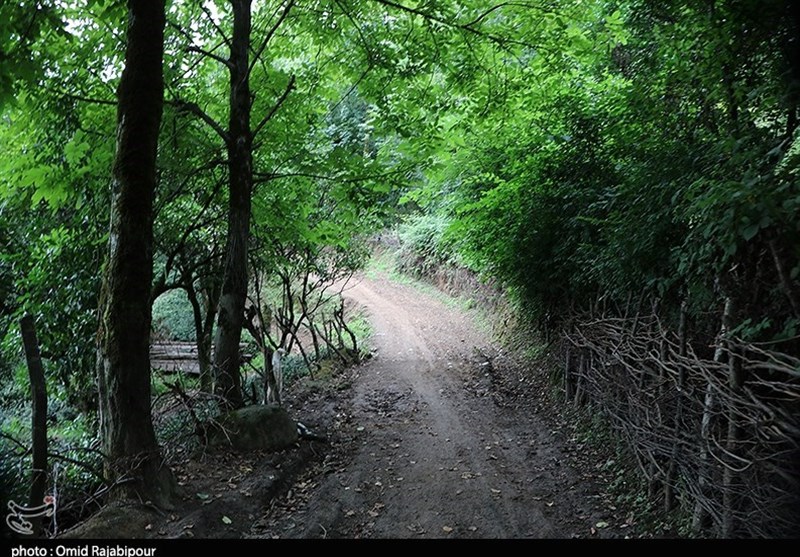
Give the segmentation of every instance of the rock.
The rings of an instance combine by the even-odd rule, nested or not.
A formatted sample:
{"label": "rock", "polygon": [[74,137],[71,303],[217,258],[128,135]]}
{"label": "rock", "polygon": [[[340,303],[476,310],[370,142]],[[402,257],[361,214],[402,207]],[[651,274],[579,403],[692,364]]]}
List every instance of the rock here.
{"label": "rock", "polygon": [[285,409],[273,404],[267,405],[254,405],[235,410],[221,416],[209,425],[206,430],[208,445],[212,447],[231,447],[239,451],[260,450],[266,450],[275,451],[287,448],[295,444],[298,438],[296,421],[291,420]]}

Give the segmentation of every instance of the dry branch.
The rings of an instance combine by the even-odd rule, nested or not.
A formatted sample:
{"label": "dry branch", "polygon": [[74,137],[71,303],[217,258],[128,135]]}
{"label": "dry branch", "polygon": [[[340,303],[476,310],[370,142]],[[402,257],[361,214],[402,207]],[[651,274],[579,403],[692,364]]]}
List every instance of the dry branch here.
{"label": "dry branch", "polygon": [[[562,347],[566,387],[578,387],[590,405],[604,414],[615,431],[628,442],[645,478],[666,482],[661,488],[668,508],[680,501],[701,511],[703,533],[727,537],[772,537],[797,536],[800,519],[800,480],[797,461],[800,450],[800,359],[721,334],[711,347],[702,347],[686,342],[684,330],[676,334],[664,328],[656,315],[630,318],[586,318],[576,320]],[[697,352],[715,353],[713,360],[699,356]],[[734,370],[738,381],[731,381]]]}

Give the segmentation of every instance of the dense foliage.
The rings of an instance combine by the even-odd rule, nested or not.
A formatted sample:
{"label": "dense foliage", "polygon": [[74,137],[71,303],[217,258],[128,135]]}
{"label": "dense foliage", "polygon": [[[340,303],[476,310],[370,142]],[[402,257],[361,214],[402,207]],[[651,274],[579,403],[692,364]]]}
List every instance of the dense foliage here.
{"label": "dense foliage", "polygon": [[[310,279],[326,287],[364,265],[368,236],[402,218],[403,262],[423,274],[448,261],[466,266],[503,285],[525,320],[540,327],[547,341],[557,339],[577,316],[589,313],[622,316],[654,313],[672,329],[688,314],[696,350],[709,352],[728,306],[728,333],[746,341],[766,342],[797,356],[800,324],[800,189],[797,178],[800,150],[795,141],[800,95],[800,10],[789,0],[569,1],[490,2],[300,1],[253,2],[249,76],[252,131],[252,224],[248,243],[249,297],[261,316],[284,316],[283,329],[314,328],[305,308],[288,318],[288,302],[308,303]],[[17,320],[27,312],[36,318],[56,424],[74,420],[87,431],[65,435],[87,450],[96,431],[95,340],[102,257],[108,241],[110,167],[114,155],[115,95],[122,67],[125,9],[117,0],[25,0],[0,6],[0,227],[0,382],[3,394],[3,451],[16,456],[26,435],[22,401],[28,396]],[[211,332],[220,296],[226,251],[230,76],[229,48],[233,27],[229,2],[176,0],[168,4],[165,61],[165,103],[158,157],[158,187],[154,219],[155,278],[152,291],[157,333],[175,340],[194,340],[210,367]],[[267,334],[251,323],[265,351],[275,348],[287,335]],[[0,479],[17,477],[4,463]]]}
{"label": "dense foliage", "polygon": [[587,42],[593,48],[567,47],[555,53],[524,49],[503,64],[502,103],[493,95],[471,99],[477,108],[462,113],[447,134],[455,147],[439,155],[423,186],[409,196],[451,223],[443,239],[474,269],[503,280],[530,317],[548,328],[558,327],[574,311],[587,309],[599,301],[622,312],[657,299],[665,315],[675,317],[685,300],[702,328],[709,320],[712,333],[717,329],[725,297],[736,299],[739,337],[766,340],[789,340],[798,333],[797,276],[800,270],[797,212],[800,195],[795,177],[796,167],[797,22],[791,5],[779,2],[695,2],[669,3],[631,2],[613,11],[599,4],[569,20],[554,16],[565,37]]}

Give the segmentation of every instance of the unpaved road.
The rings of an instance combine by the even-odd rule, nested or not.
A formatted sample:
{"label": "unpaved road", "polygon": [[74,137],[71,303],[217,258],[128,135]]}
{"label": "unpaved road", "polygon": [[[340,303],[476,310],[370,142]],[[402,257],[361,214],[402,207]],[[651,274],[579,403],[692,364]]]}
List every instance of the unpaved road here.
{"label": "unpaved road", "polygon": [[[540,415],[550,406],[537,404],[535,395],[527,402],[510,404],[509,383],[519,382],[498,358],[490,365],[482,354],[496,354],[489,341],[462,310],[448,306],[416,288],[380,278],[364,278],[345,292],[347,298],[365,307],[374,329],[374,358],[358,369],[350,389],[339,393],[341,398],[330,409],[338,428],[336,445],[323,463],[301,477],[294,489],[257,521],[249,535],[253,537],[336,538],[519,538],[617,536],[627,531],[615,530],[610,513],[583,459],[570,458],[576,444],[564,445],[569,434],[561,431],[553,417]],[[519,383],[514,392],[538,388]],[[309,420],[318,422],[322,416],[309,415]],[[583,467],[572,468],[581,459]]]}
{"label": "unpaved road", "polygon": [[349,307],[363,307],[372,323],[374,357],[361,366],[325,377],[300,381],[283,393],[290,414],[329,439],[325,442],[304,440],[295,447],[277,453],[220,451],[196,453],[173,446],[168,460],[180,487],[180,498],[167,513],[136,503],[108,507],[66,535],[74,537],[153,538],[480,538],[615,537],[640,535],[632,513],[619,506],[602,488],[608,458],[580,440],[575,428],[546,394],[550,387],[544,372],[528,370],[497,350],[466,313],[417,288],[380,277],[363,279],[346,291]]}

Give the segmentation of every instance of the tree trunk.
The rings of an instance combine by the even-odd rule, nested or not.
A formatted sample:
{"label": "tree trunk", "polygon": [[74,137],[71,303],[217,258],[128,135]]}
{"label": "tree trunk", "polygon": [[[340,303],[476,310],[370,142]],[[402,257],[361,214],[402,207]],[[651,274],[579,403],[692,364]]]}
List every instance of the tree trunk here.
{"label": "tree trunk", "polygon": [[569,344],[567,344],[566,350],[564,370],[564,375],[563,386],[565,399],[566,401],[570,400],[572,395],[570,371],[571,363],[571,350]]}
{"label": "tree trunk", "polygon": [[[48,448],[47,435],[47,400],[46,385],[34,320],[31,315],[27,314],[20,320],[22,337],[31,384],[32,396],[32,477],[30,495],[28,503],[29,508],[40,507],[44,502],[47,480],[47,452]],[[30,518],[32,533],[33,537],[40,537],[42,533],[42,515],[38,513]]]}
{"label": "tree trunk", "polygon": [[151,285],[153,277],[153,200],[156,181],[156,156],[163,101],[163,34],[165,19],[164,0],[128,0],[128,32],[125,67],[118,89],[117,142],[113,171],[111,217],[108,255],[103,275],[97,350],[97,369],[100,394],[100,426],[106,462],[105,469],[108,481],[121,483],[121,495],[149,500],[159,505],[170,505],[175,488],[174,478],[162,459],[152,424],[149,349],[151,322]]}
{"label": "tree trunk", "polygon": [[341,328],[346,332],[352,343],[352,349],[354,354],[358,355],[359,351],[358,346],[358,342],[355,334],[348,326],[344,318],[344,301],[343,298],[340,302],[340,308],[338,312],[335,312],[335,317],[339,319],[341,324]]}
{"label": "tree trunk", "polygon": [[187,277],[184,282],[184,288],[192,308],[197,350],[201,391],[208,393],[212,392],[213,383],[211,375],[211,361],[210,357],[211,341],[211,330],[215,313],[213,304],[202,303],[191,277]]}
{"label": "tree trunk", "polygon": [[213,306],[206,309],[206,317],[201,335],[197,340],[198,356],[198,361],[200,376],[200,387],[202,392],[211,394],[213,391],[213,372],[211,351],[212,349],[212,327],[216,312]]}
{"label": "tree trunk", "polygon": [[583,395],[583,391],[584,375],[588,375],[591,371],[591,363],[587,364],[587,357],[585,353],[581,351],[578,367],[578,372],[576,376],[575,393],[573,399],[573,405],[577,408],[580,406]]}
{"label": "tree trunk", "polygon": [[251,26],[251,9],[250,0],[231,0],[233,11],[233,30],[230,52],[230,105],[229,138],[227,145],[229,169],[229,207],[225,270],[219,309],[218,324],[214,358],[214,364],[217,375],[217,392],[229,407],[236,408],[242,405],[239,346],[241,338],[247,289],[247,255],[251,210],[251,196],[253,180],[252,167],[252,134],[250,126],[251,100],[249,84],[249,49]]}
{"label": "tree trunk", "polygon": [[[306,314],[306,318],[307,328],[310,334],[312,339],[312,343],[314,350],[315,361],[320,363],[322,356],[320,345],[315,326],[312,319],[309,314]],[[327,344],[330,346],[330,343]]]}

